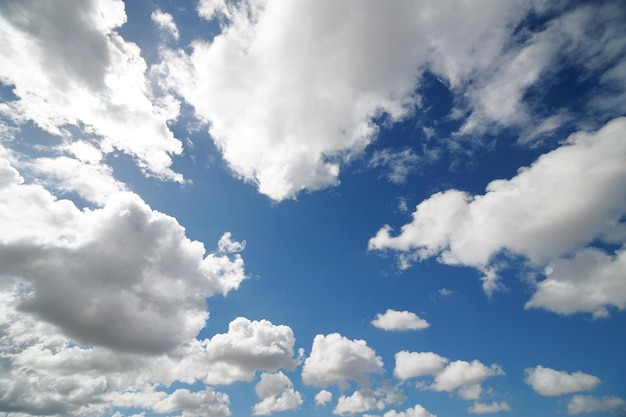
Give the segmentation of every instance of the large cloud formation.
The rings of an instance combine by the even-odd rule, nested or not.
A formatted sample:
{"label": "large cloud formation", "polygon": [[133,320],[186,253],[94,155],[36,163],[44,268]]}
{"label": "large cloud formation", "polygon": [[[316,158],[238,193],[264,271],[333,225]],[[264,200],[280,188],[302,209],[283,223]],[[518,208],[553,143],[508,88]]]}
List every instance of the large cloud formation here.
{"label": "large cloud formation", "polygon": [[[505,126],[519,127],[528,141],[558,128],[567,118],[563,108],[545,118],[525,97],[530,88],[559,70],[560,63],[569,62],[596,76],[605,75],[607,87],[602,102],[615,101],[613,115],[625,106],[618,99],[626,90],[620,86],[620,53],[626,46],[623,8],[615,1],[596,7],[563,8],[559,2],[549,6],[543,1],[527,0],[512,1],[482,0],[470,3],[448,0],[427,4],[410,1],[348,1],[342,2],[306,0],[288,4],[270,0],[245,0],[233,2],[201,0],[197,11],[208,20],[219,20],[222,32],[212,39],[194,41],[190,54],[181,49],[164,51],[162,63],[152,68],[164,87],[176,92],[195,109],[196,115],[208,124],[210,133],[231,168],[240,177],[257,185],[260,192],[276,200],[295,197],[302,189],[314,190],[338,184],[341,165],[359,155],[377,136],[380,118],[395,122],[419,110],[421,76],[428,70],[447,84],[458,100],[452,115],[464,121],[459,134],[470,135]],[[545,16],[548,24],[530,28],[524,25],[526,15]],[[391,177],[401,181],[406,168]]]}
{"label": "large cloud formation", "polygon": [[155,96],[146,75],[147,65],[138,46],[123,39],[115,30],[127,21],[122,0],[107,1],[95,0],[76,2],[65,0],[54,2],[23,1],[19,0],[0,3],[0,36],[4,40],[0,46],[0,83],[11,87],[18,100],[1,103],[0,113],[19,123],[31,121],[47,132],[66,138],[71,137],[70,128],[79,129],[86,135],[95,135],[99,148],[107,153],[117,150],[132,156],[145,173],[159,178],[182,182],[183,177],[171,169],[172,156],[182,153],[182,145],[166,124],[178,116],[179,104],[171,95]]}
{"label": "large cloud formation", "polygon": [[435,194],[417,205],[411,222],[403,226],[397,235],[393,237],[391,226],[383,226],[369,242],[369,248],[375,250],[391,249],[399,251],[402,266],[407,267],[411,262],[436,256],[444,264],[473,266],[484,272],[483,287],[488,294],[499,287],[496,265],[491,262],[501,252],[524,256],[531,267],[546,267],[546,279],[538,283],[536,292],[526,307],[541,307],[564,314],[587,311],[606,316],[606,306],[626,308],[626,294],[623,290],[623,249],[610,257],[598,248],[584,248],[596,239],[607,244],[623,244],[626,240],[626,227],[621,220],[626,212],[626,145],[624,138],[626,118],[612,120],[596,132],[579,132],[570,136],[562,146],[542,156],[528,168],[522,168],[513,179],[491,181],[484,195],[472,196],[460,190],[449,190]]}

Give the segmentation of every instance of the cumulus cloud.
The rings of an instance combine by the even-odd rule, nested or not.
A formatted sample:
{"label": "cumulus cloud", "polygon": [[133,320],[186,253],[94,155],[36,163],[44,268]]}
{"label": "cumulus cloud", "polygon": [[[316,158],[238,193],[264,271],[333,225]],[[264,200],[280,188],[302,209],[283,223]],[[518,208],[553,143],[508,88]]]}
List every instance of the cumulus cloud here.
{"label": "cumulus cloud", "polygon": [[606,306],[614,306],[621,310],[626,309],[626,290],[623,277],[626,270],[626,250],[623,246],[615,255],[610,255],[601,250],[589,248],[579,251],[572,258],[558,259],[550,263],[544,270],[545,279],[537,283],[536,290],[530,300],[526,303],[525,308],[543,308],[561,314],[567,315],[579,312],[591,312],[595,318],[609,316]]}
{"label": "cumulus cloud", "polygon": [[338,400],[337,404],[332,413],[338,415],[361,413],[376,409],[382,410],[385,406],[383,402],[378,400],[375,392],[371,390],[366,389],[355,391],[352,395],[348,396],[342,395]]}
{"label": "cumulus cloud", "polygon": [[626,411],[626,401],[620,398],[613,396],[598,397],[585,395],[574,395],[567,405],[567,411],[569,415],[585,414],[602,412],[607,413],[623,415]]}
{"label": "cumulus cloud", "polygon": [[302,379],[305,384],[320,387],[324,387],[335,384],[345,388],[349,380],[368,386],[368,373],[381,373],[383,369],[382,359],[370,348],[364,340],[351,340],[337,333],[315,336],[310,356],[305,360],[302,372]]}
{"label": "cumulus cloud", "polygon": [[478,399],[482,391],[481,383],[489,377],[500,375],[504,375],[504,373],[498,365],[494,364],[488,367],[477,360],[470,362],[458,360],[448,364],[440,373],[436,375],[434,383],[429,387],[437,391],[441,391],[452,392],[456,390],[459,395],[465,399]]}
{"label": "cumulus cloud", "polygon": [[[294,348],[295,340],[292,329],[284,325],[275,325],[267,320],[253,321],[243,317],[238,317],[231,322],[227,333],[214,335],[210,340],[204,341],[202,355],[207,363],[204,369],[204,381],[209,384],[228,384],[238,381],[247,381],[252,380],[257,370],[277,371],[279,369],[293,370],[299,362],[299,358],[295,358]],[[266,377],[271,379],[276,377]]]}
{"label": "cumulus cloud", "polygon": [[[492,181],[487,187],[485,195],[472,196],[459,190],[449,190],[435,194],[417,205],[412,222],[404,225],[395,237],[390,226],[385,226],[368,242],[371,250],[391,249],[400,252],[401,266],[407,267],[414,261],[436,256],[439,262],[454,265],[466,265],[480,269],[484,274],[483,287],[489,293],[498,288],[497,267],[491,262],[498,253],[505,252],[524,256],[531,267],[545,266],[555,261],[557,275],[538,288],[540,295],[527,306],[539,306],[569,313],[601,308],[607,305],[624,306],[623,292],[607,295],[615,285],[614,270],[621,265],[620,257],[611,261],[613,265],[591,279],[579,272],[566,276],[558,272],[569,264],[558,259],[581,250],[596,239],[611,243],[617,243],[611,233],[620,229],[620,221],[626,210],[626,166],[622,163],[626,153],[626,143],[623,139],[623,133],[626,128],[626,118],[619,118],[608,123],[597,132],[579,132],[570,136],[562,146],[542,156],[528,168],[522,168],[513,179]],[[571,292],[565,302],[551,295],[549,287],[559,280],[566,280],[571,284],[579,282],[592,282],[600,288],[587,296]],[[571,262],[587,263],[587,270],[593,269],[592,256],[583,251]],[[606,295],[597,301],[592,301],[597,293]],[[624,243],[624,236],[620,236],[617,242]]]}
{"label": "cumulus cloud", "polygon": [[232,414],[228,407],[229,403],[229,399],[227,395],[222,393],[217,393],[211,388],[206,388],[204,391],[192,392],[186,389],[179,389],[175,391],[170,395],[156,403],[152,408],[155,412],[162,414],[167,414],[179,410],[183,410],[184,417],[226,417]]}
{"label": "cumulus cloud", "polygon": [[174,39],[179,40],[179,32],[171,14],[164,12],[158,9],[151,13],[151,20],[162,30],[165,31],[171,35]]}
{"label": "cumulus cloud", "polygon": [[[483,120],[505,124],[514,122],[514,116],[521,113],[524,92],[543,72],[550,49],[538,40],[533,43],[515,37],[514,30],[527,13],[546,13],[545,3],[536,1],[502,2],[486,0],[470,4],[450,0],[428,5],[402,1],[382,6],[376,2],[346,2],[338,9],[333,1],[306,1],[288,5],[269,0],[252,0],[244,2],[204,1],[199,3],[198,13],[206,19],[220,18],[222,32],[210,41],[197,40],[190,55],[182,50],[167,51],[155,71],[164,86],[172,89],[194,107],[198,116],[209,124],[209,131],[231,168],[241,177],[256,184],[261,192],[276,200],[291,198],[303,189],[314,190],[337,184],[341,164],[353,158],[375,139],[379,128],[373,120],[397,121],[416,110],[420,100],[416,92],[422,72],[429,70],[445,81],[467,106],[460,110],[476,114],[470,126],[480,126]],[[396,154],[378,154],[373,164],[393,165],[391,179],[400,182],[415,164],[415,156],[409,150]],[[493,92],[503,87],[508,88],[507,103],[493,104]],[[505,44],[515,52],[504,53]],[[478,16],[472,12],[476,9],[484,11]],[[495,74],[492,68],[506,68]]]}
{"label": "cumulus cloud", "polygon": [[503,411],[508,412],[512,410],[508,403],[504,402],[497,402],[495,401],[491,403],[487,403],[475,402],[472,406],[468,408],[468,411],[473,414],[488,414],[492,413],[503,412]]}
{"label": "cumulus cloud", "polygon": [[539,394],[545,396],[558,396],[592,389],[601,383],[601,380],[595,376],[580,372],[568,373],[564,371],[559,371],[539,365],[534,368],[527,368],[525,371],[525,382],[529,385]]}
{"label": "cumulus cloud", "polygon": [[105,346],[113,349],[157,353],[165,352],[194,337],[205,324],[208,315],[204,299],[217,293],[225,294],[238,287],[245,278],[242,259],[239,255],[207,254],[202,243],[189,240],[176,220],[149,207],[135,194],[123,192],[112,195],[102,208],[80,210],[69,200],[59,200],[43,187],[25,183],[16,171],[5,159],[0,164],[0,215],[5,226],[0,241],[1,274],[23,284],[25,289],[19,298],[20,309],[55,325],[81,343]]}
{"label": "cumulus cloud", "polygon": [[330,391],[324,390],[320,390],[315,396],[315,404],[318,406],[323,406],[327,404],[332,400],[333,395]]}
{"label": "cumulus cloud", "polygon": [[395,354],[395,360],[394,377],[404,380],[411,378],[429,375],[437,375],[442,371],[449,360],[432,352],[416,352],[402,351]]}
{"label": "cumulus cloud", "polygon": [[294,390],[291,381],[281,372],[273,374],[263,373],[260,380],[255,387],[256,395],[262,400],[253,406],[253,415],[268,415],[277,412],[297,409],[302,405],[303,401],[300,393]]}
{"label": "cumulus cloud", "polygon": [[391,410],[385,413],[382,417],[436,417],[436,415],[429,412],[422,406],[418,404],[411,408],[409,408],[404,411],[398,412],[395,410]]}
{"label": "cumulus cloud", "polygon": [[382,313],[377,314],[376,318],[371,322],[375,327],[390,331],[421,330],[429,327],[430,325],[426,320],[422,319],[414,313],[406,311],[396,311],[389,308],[385,313],[381,314]]}
{"label": "cumulus cloud", "polygon": [[403,381],[412,378],[427,376],[434,376],[434,382],[429,385],[420,382],[417,386],[428,388],[436,391],[455,392],[463,398],[468,400],[480,398],[482,391],[482,383],[488,378],[505,374],[500,366],[495,364],[488,366],[477,360],[470,362],[459,360],[451,362],[446,358],[431,352],[416,352],[402,351],[395,354],[396,363],[394,370],[394,376]]}
{"label": "cumulus cloud", "polygon": [[108,154],[115,150],[131,155],[145,173],[159,178],[182,182],[182,176],[171,169],[172,157],[182,152],[182,146],[166,124],[178,116],[179,104],[171,95],[155,96],[146,77],[147,64],[142,57],[138,46],[123,39],[115,30],[126,21],[123,1],[106,2],[94,0],[77,3],[66,0],[54,3],[26,1],[4,1],[0,7],[0,35],[3,40],[0,50],[0,59],[5,63],[0,69],[2,83],[11,87],[18,100],[2,103],[0,113],[19,123],[30,121],[49,133],[71,139],[69,127],[97,137],[99,150]]}

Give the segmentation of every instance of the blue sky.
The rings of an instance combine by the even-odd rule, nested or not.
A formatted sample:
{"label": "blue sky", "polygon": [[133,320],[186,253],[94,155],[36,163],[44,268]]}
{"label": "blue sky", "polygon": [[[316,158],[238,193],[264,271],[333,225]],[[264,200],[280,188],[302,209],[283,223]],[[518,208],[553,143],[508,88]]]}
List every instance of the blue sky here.
{"label": "blue sky", "polygon": [[201,0],[192,2],[95,0],[17,1],[0,2],[0,342],[0,416],[159,416],[212,417],[260,415],[389,417],[626,415],[624,336],[626,320],[626,9],[622,1],[362,1]]}

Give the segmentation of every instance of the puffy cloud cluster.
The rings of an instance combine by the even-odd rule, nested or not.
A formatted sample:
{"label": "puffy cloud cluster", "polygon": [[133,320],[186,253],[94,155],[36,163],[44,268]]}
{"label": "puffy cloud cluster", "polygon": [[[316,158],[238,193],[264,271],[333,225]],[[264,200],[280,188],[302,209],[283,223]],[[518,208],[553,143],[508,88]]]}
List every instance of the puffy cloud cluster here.
{"label": "puffy cloud cluster", "polygon": [[382,313],[377,314],[376,318],[371,322],[375,327],[390,331],[422,330],[429,327],[430,325],[426,320],[422,319],[414,313],[407,311],[399,311],[388,309],[385,313],[381,314]]}
{"label": "puffy cloud cluster", "polygon": [[203,353],[206,361],[204,382],[211,384],[227,384],[238,381],[247,381],[252,380],[257,370],[275,371],[281,369],[293,370],[299,362],[299,358],[294,358],[294,348],[295,340],[292,329],[288,326],[282,325],[275,325],[267,320],[251,321],[243,317],[238,317],[230,323],[228,333],[218,334],[203,342]]}
{"label": "puffy cloud cluster", "polygon": [[12,88],[18,100],[5,102],[0,105],[0,113],[19,123],[31,121],[49,133],[71,139],[70,128],[79,129],[86,135],[96,135],[98,149],[106,153],[117,150],[132,156],[145,173],[159,178],[183,182],[182,176],[171,169],[172,156],[182,153],[182,146],[170,130],[167,123],[178,116],[179,104],[171,95],[155,96],[146,77],[147,65],[138,46],[123,39],[115,30],[127,20],[122,0],[109,1],[91,0],[78,3],[64,0],[58,2],[16,1],[3,2],[0,6],[0,35],[3,40],[0,50],[0,59],[4,63],[0,69],[0,79],[3,85]]}
{"label": "puffy cloud cluster", "polygon": [[525,382],[531,386],[535,391],[541,395],[548,396],[558,396],[592,389],[601,383],[601,380],[595,376],[578,371],[571,374],[563,371],[559,371],[539,365],[534,368],[529,368],[524,372],[526,373]]}
{"label": "puffy cloud cluster", "polygon": [[302,372],[302,379],[305,384],[320,387],[325,387],[331,385],[338,385],[344,388],[350,380],[363,385],[368,385],[367,373],[383,373],[383,360],[370,348],[364,340],[351,340],[337,333],[332,334],[315,336],[309,357],[305,360]]}
{"label": "puffy cloud cluster", "polygon": [[399,412],[395,410],[390,410],[383,415],[383,417],[436,417],[436,415],[429,412],[421,405],[418,404],[413,407],[409,408],[404,411]]}
{"label": "puffy cloud cluster", "polygon": [[151,13],[151,20],[156,24],[158,28],[164,31],[173,37],[174,39],[178,40],[180,35],[177,27],[173,19],[172,15],[161,10],[158,9]]}
{"label": "puffy cloud cluster", "polygon": [[530,167],[521,169],[513,179],[492,181],[487,187],[485,195],[472,196],[459,190],[449,190],[435,194],[417,205],[411,222],[403,226],[395,237],[390,226],[385,226],[368,242],[371,250],[392,249],[401,252],[400,259],[404,268],[412,262],[436,256],[441,263],[472,266],[484,272],[483,287],[489,295],[499,287],[497,268],[492,262],[496,255],[503,252],[525,256],[531,267],[548,266],[546,279],[538,283],[537,291],[526,307],[541,307],[565,314],[582,311],[606,314],[605,306],[615,306],[621,309],[626,306],[626,293],[620,290],[619,278],[623,273],[622,249],[614,257],[604,254],[598,249],[583,249],[597,239],[609,243],[623,244],[626,239],[626,230],[621,220],[626,211],[626,166],[623,162],[626,155],[626,143],[623,139],[626,128],[626,118],[618,118],[610,122],[597,132],[579,132],[570,136],[562,146],[542,156]]}
{"label": "puffy cloud cluster", "polygon": [[[315,190],[337,184],[341,164],[352,159],[376,138],[380,117],[394,122],[420,109],[419,85],[423,73],[429,71],[445,82],[455,95],[457,107],[452,115],[464,120],[459,134],[481,133],[502,126],[517,126],[527,141],[555,131],[567,118],[566,114],[537,115],[536,104],[524,97],[539,81],[550,81],[562,63],[574,64],[606,81],[602,97],[617,104],[624,93],[621,53],[626,49],[624,11],[617,0],[598,7],[586,6],[568,8],[535,0],[463,2],[447,0],[428,5],[403,0],[383,5],[375,1],[347,1],[339,9],[333,1],[307,1],[286,5],[274,0],[251,0],[236,2],[204,0],[198,4],[198,14],[208,20],[219,19],[222,32],[211,40],[196,40],[190,54],[182,50],[165,51],[161,64],[153,68],[165,87],[176,92],[195,108],[197,116],[208,123],[209,131],[228,164],[240,177],[256,184],[261,192],[276,200],[295,197],[302,189]],[[402,182],[418,160],[410,150],[395,152],[384,150],[374,156],[371,165],[390,167],[390,181]],[[524,19],[530,15],[546,17],[546,24],[528,28]],[[614,107],[624,109],[623,103]]]}
{"label": "puffy cloud cluster", "polygon": [[24,183],[16,170],[5,160],[0,160],[0,221],[5,225],[0,242],[0,274],[24,287],[18,298],[19,309],[56,325],[79,343],[106,346],[111,349],[155,353],[163,353],[196,336],[208,317],[204,299],[216,293],[225,294],[238,287],[245,278],[242,258],[238,255],[206,254],[203,244],[188,239],[175,219],[151,209],[135,194],[124,192],[109,196],[107,203],[101,208],[80,210],[69,200],[59,200],[43,187]]}
{"label": "puffy cloud cluster", "polygon": [[255,391],[257,396],[263,400],[253,406],[253,415],[268,415],[277,412],[297,409],[302,405],[303,401],[300,393],[294,390],[291,381],[281,372],[274,374],[262,373],[260,382],[256,384]]}
{"label": "puffy cloud cluster", "polygon": [[493,376],[505,375],[500,366],[494,364],[487,366],[477,360],[470,362],[459,360],[450,362],[447,358],[442,357],[432,352],[414,352],[402,351],[395,354],[396,362],[393,375],[402,380],[425,376],[434,376],[434,382],[427,386],[431,390],[447,392],[455,392],[463,398],[469,400],[478,400],[482,392],[482,382]]}
{"label": "puffy cloud cluster", "polygon": [[396,387],[390,387],[386,386],[379,389],[374,390],[367,388],[361,389],[356,391],[350,396],[343,395],[338,399],[337,404],[333,411],[335,415],[353,414],[366,412],[374,409],[383,410],[387,405],[401,403],[407,399],[404,393]]}
{"label": "puffy cloud cluster", "polygon": [[315,404],[318,406],[323,406],[329,403],[332,399],[333,395],[330,391],[326,390],[322,390],[316,394],[315,397]]}

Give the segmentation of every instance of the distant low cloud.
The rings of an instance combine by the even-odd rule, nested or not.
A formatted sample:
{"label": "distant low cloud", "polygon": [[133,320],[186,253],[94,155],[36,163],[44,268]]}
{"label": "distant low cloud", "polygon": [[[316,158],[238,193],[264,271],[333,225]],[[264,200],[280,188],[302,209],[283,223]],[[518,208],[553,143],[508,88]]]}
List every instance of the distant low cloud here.
{"label": "distant low cloud", "polygon": [[608,413],[620,415],[626,414],[626,400],[613,396],[598,397],[585,395],[574,395],[567,405],[567,412],[569,415],[573,415],[593,413]]}
{"label": "distant low cloud", "polygon": [[391,331],[421,330],[429,327],[430,325],[426,320],[422,319],[414,313],[406,311],[399,311],[388,309],[384,314],[379,313],[371,323],[376,327],[384,330]]}
{"label": "distant low cloud", "polygon": [[344,388],[349,380],[368,386],[368,373],[381,373],[383,369],[382,359],[370,348],[364,340],[351,340],[337,333],[332,334],[315,336],[309,357],[305,360],[302,372],[302,379],[305,384],[320,387],[326,387],[330,385],[337,385]]}
{"label": "distant low cloud", "polygon": [[391,410],[386,412],[382,417],[437,417],[436,415],[429,412],[422,406],[418,404],[411,408],[409,408],[404,411],[399,412],[395,410]]}
{"label": "distant low cloud", "polygon": [[601,380],[595,376],[579,372],[569,373],[548,368],[539,365],[534,368],[529,368],[525,370],[526,375],[525,382],[531,386],[538,394],[546,396],[558,396],[592,389],[601,383]]}
{"label": "distant low cloud", "polygon": [[508,403],[504,402],[499,402],[493,401],[495,402],[489,403],[475,402],[472,406],[468,408],[468,411],[473,414],[488,414],[500,412],[508,412],[512,410]]}

